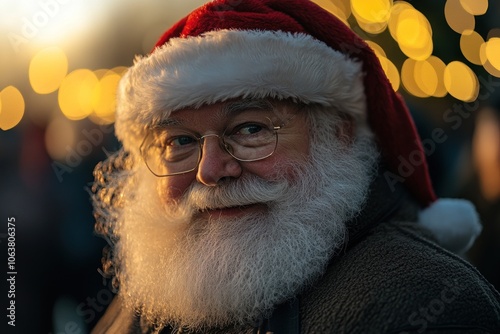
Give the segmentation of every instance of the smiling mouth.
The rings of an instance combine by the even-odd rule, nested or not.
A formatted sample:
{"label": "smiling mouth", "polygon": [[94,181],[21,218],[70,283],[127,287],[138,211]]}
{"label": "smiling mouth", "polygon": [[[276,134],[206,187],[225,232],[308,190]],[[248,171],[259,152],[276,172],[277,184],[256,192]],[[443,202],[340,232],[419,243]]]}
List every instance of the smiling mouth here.
{"label": "smiling mouth", "polygon": [[230,217],[241,216],[252,212],[264,210],[267,206],[261,203],[256,203],[247,205],[230,207],[216,208],[212,208],[199,210],[200,216],[206,216],[211,217],[209,216],[222,217]]}

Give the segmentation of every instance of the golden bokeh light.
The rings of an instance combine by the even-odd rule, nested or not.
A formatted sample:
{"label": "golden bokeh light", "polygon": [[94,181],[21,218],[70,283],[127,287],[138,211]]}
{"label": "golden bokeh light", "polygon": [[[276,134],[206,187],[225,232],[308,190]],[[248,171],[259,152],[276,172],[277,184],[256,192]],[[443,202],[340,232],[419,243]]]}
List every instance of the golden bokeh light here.
{"label": "golden bokeh light", "polygon": [[400,75],[398,70],[394,64],[387,58],[377,53],[377,56],[385,73],[389,80],[394,91],[398,91],[400,84]]}
{"label": "golden bokeh light", "polygon": [[395,17],[396,21],[390,24],[390,28],[403,53],[410,58],[417,60],[425,60],[431,55],[433,50],[432,33],[432,29],[430,24],[426,17],[422,13],[411,7],[406,7],[398,9],[398,12]]}
{"label": "golden bokeh light", "polygon": [[46,48],[37,53],[32,59],[29,66],[29,81],[34,91],[39,94],[48,94],[56,91],[59,87],[68,70],[68,60],[64,51],[57,47],[49,47],[51,48]]}
{"label": "golden bokeh light", "polygon": [[408,58],[403,64],[401,71],[401,80],[404,88],[411,94],[418,97],[424,98],[431,96],[420,89],[420,88],[416,82],[415,77],[415,68],[416,62],[414,59]]}
{"label": "golden bokeh light", "polygon": [[488,60],[486,54],[486,42],[484,43],[482,43],[479,50],[480,63],[484,66],[485,63],[489,61]]}
{"label": "golden bokeh light", "polygon": [[487,72],[493,76],[500,78],[500,70],[496,68],[492,65],[491,64],[487,59],[486,61],[483,65],[483,67]]}
{"label": "golden bokeh light", "polygon": [[500,38],[498,37],[493,37],[495,38],[491,38],[486,42],[485,51],[486,58],[492,66],[498,70],[500,70]]}
{"label": "golden bokeh light", "polygon": [[426,47],[432,34],[431,26],[427,19],[422,13],[415,9],[404,9],[398,16],[398,20],[396,30],[396,34],[398,43],[411,47],[417,48]]}
{"label": "golden bokeh light", "polygon": [[351,8],[353,16],[355,17],[360,27],[365,31],[372,34],[378,34],[384,31],[387,27],[388,21],[390,17],[391,9],[393,4],[393,0],[374,0],[369,2],[362,0],[351,0]]}
{"label": "golden bokeh light", "polygon": [[467,30],[472,31],[475,27],[475,19],[473,15],[465,10],[461,3],[461,0],[447,0],[444,7],[445,17],[447,22],[451,29],[460,34]]}
{"label": "golden bokeh light", "polygon": [[379,34],[386,30],[387,26],[387,22],[378,23],[378,22],[375,23],[371,22],[367,22],[360,19],[361,20],[357,20],[357,22],[360,28],[366,32],[372,34]]}
{"label": "golden bokeh light", "polygon": [[115,119],[114,115],[113,115],[110,117],[106,118],[102,118],[97,115],[94,113],[93,113],[89,115],[88,118],[91,122],[97,125],[109,125],[114,123]]}
{"label": "golden bokeh light", "polygon": [[484,42],[484,40],[480,34],[475,31],[465,30],[461,36],[460,41],[460,48],[465,58],[472,63],[477,65],[481,65],[485,62],[482,62],[480,54],[481,46]]}
{"label": "golden bokeh light", "polygon": [[94,121],[96,116],[100,120],[100,124],[104,123],[108,124],[114,122],[114,116],[116,104],[116,92],[121,76],[114,71],[108,70],[106,74],[100,79],[98,83],[95,87],[93,93],[92,105],[94,110]]}
{"label": "golden bokeh light", "polygon": [[76,138],[74,122],[70,121],[63,117],[59,116],[52,119],[49,123],[46,130],[45,135],[45,146],[50,157],[54,160],[64,160],[68,153],[67,148],[75,145]]}
{"label": "golden bokeh light", "polygon": [[498,69],[490,63],[486,53],[486,49],[488,42],[486,42],[482,44],[479,52],[482,66],[487,72],[493,76],[498,77],[500,78],[500,69]]}
{"label": "golden bokeh light", "polygon": [[393,0],[372,0],[368,1],[364,0],[351,0],[351,7],[352,13],[356,18],[357,20],[361,20],[365,22],[374,23],[385,23],[389,20],[391,9],[393,4]]}
{"label": "golden bokeh light", "polygon": [[424,60],[428,59],[431,55],[433,51],[433,45],[432,40],[430,36],[428,36],[428,41],[426,44],[421,47],[415,47],[403,44],[400,44],[400,48],[403,53],[407,56],[413,59],[418,60]]}
{"label": "golden bokeh light", "polygon": [[383,57],[387,57],[387,56],[384,50],[380,45],[373,41],[369,40],[365,40],[365,41],[368,45],[375,53],[378,57],[382,56]]}
{"label": "golden bokeh light", "polygon": [[432,96],[437,97],[442,97],[446,96],[448,92],[444,84],[444,73],[446,66],[446,64],[439,58],[435,56],[431,56],[426,60],[433,68],[437,77],[437,85],[435,90]]}
{"label": "golden bokeh light", "polygon": [[1,108],[0,117],[0,129],[5,131],[14,128],[22,119],[24,115],[25,108],[25,104],[24,99],[20,91],[16,87],[12,86],[6,86],[0,93]]}
{"label": "golden bokeh light", "polygon": [[395,65],[388,59],[384,50],[381,46],[374,42],[369,40],[364,40],[368,45],[374,52],[378,58],[380,62],[381,66],[389,80],[394,90],[397,91],[400,85],[400,77],[399,72]]}
{"label": "golden bokeh light", "polygon": [[432,64],[426,60],[421,61],[416,61],[414,65],[414,78],[415,82],[418,87],[425,95],[430,96],[434,96],[435,93],[438,87],[439,77],[438,79],[438,74]]}
{"label": "golden bokeh light", "polygon": [[87,117],[93,112],[92,101],[94,89],[98,83],[98,79],[94,72],[87,69],[79,69],[72,72],[66,76],[61,84],[59,91],[58,100],[60,109],[67,118],[73,120],[79,120]]}
{"label": "golden bokeh light", "polygon": [[459,61],[453,61],[446,66],[444,73],[444,83],[446,88],[450,94],[457,99],[467,102],[473,101],[477,98],[479,91],[479,82],[473,71],[465,64]]}
{"label": "golden bokeh light", "polygon": [[398,40],[397,32],[397,28],[399,23],[399,15],[403,12],[408,9],[413,10],[414,8],[412,5],[407,2],[403,1],[398,1],[392,6],[390,16],[388,23],[389,31],[393,39],[397,42]]}
{"label": "golden bokeh light", "polygon": [[460,0],[460,3],[464,10],[471,14],[476,16],[485,14],[487,12],[488,8],[488,0]]}

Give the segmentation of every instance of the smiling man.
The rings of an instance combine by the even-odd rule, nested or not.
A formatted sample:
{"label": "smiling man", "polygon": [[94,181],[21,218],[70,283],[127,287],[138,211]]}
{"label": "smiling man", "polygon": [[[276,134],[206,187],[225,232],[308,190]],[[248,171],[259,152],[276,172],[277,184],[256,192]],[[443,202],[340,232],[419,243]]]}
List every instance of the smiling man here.
{"label": "smiling man", "polygon": [[[473,207],[465,201],[436,199],[430,181],[423,151],[409,113],[399,96],[393,91],[373,51],[344,24],[308,0],[249,0],[245,1],[213,1],[194,11],[166,32],[148,57],[138,58],[121,81],[118,96],[116,132],[124,147],[119,153],[97,167],[94,200],[98,232],[106,236],[111,243],[104,262],[105,273],[114,279],[118,293],[93,333],[308,333],[495,332],[500,330],[500,296],[473,267],[448,251],[464,252],[481,230]],[[414,162],[411,174],[405,167],[409,160]]]}

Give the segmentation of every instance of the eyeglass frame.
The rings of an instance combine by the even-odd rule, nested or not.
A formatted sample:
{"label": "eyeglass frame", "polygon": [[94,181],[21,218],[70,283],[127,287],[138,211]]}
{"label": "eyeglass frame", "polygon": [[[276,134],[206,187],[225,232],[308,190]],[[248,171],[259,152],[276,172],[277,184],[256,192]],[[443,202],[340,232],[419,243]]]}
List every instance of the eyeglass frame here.
{"label": "eyeglass frame", "polygon": [[229,151],[229,146],[224,140],[225,133],[228,129],[226,128],[222,134],[223,135],[214,134],[207,134],[200,137],[195,133],[186,129],[185,132],[192,134],[198,143],[199,146],[198,155],[196,166],[191,169],[185,171],[173,173],[165,175],[161,175],[154,172],[148,164],[146,160],[143,147],[145,144],[149,136],[155,129],[162,128],[162,125],[154,125],[148,128],[148,132],[142,142],[139,148],[141,155],[142,159],[147,167],[151,173],[157,177],[163,177],[174,176],[188,173],[193,171],[197,169],[201,160],[203,152],[203,140],[207,137],[214,136],[219,139],[219,145],[221,142],[225,151],[238,161],[245,162],[250,162],[263,160],[271,156],[275,153],[278,143],[279,137],[277,132],[281,129],[293,119],[295,115],[293,115],[284,121],[282,121],[280,125],[274,125],[272,121],[269,117],[266,117],[269,121],[272,126],[272,131],[274,131],[275,138],[275,144],[273,149],[271,153],[263,157],[254,159],[242,159],[235,156]]}

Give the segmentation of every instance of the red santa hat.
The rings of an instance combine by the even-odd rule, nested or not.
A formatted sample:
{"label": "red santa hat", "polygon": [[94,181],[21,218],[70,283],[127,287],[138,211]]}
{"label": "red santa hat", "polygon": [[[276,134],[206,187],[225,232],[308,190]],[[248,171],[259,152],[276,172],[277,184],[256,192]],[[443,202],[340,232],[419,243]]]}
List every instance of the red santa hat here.
{"label": "red santa hat", "polygon": [[403,182],[422,207],[422,223],[434,231],[439,240],[450,249],[460,251],[469,246],[481,230],[479,221],[472,204],[461,200],[437,200],[431,184],[424,151],[411,116],[403,100],[392,88],[375,54],[366,43],[341,21],[309,0],[214,0],[197,9],[181,20],[162,35],[151,55],[138,58],[122,79],[118,93],[116,132],[126,149],[136,152],[144,134],[145,128],[155,120],[167,118],[171,112],[186,107],[194,107],[240,97],[291,99],[303,102],[332,106],[361,120],[366,120],[375,134],[382,158],[388,167],[387,182]]}

